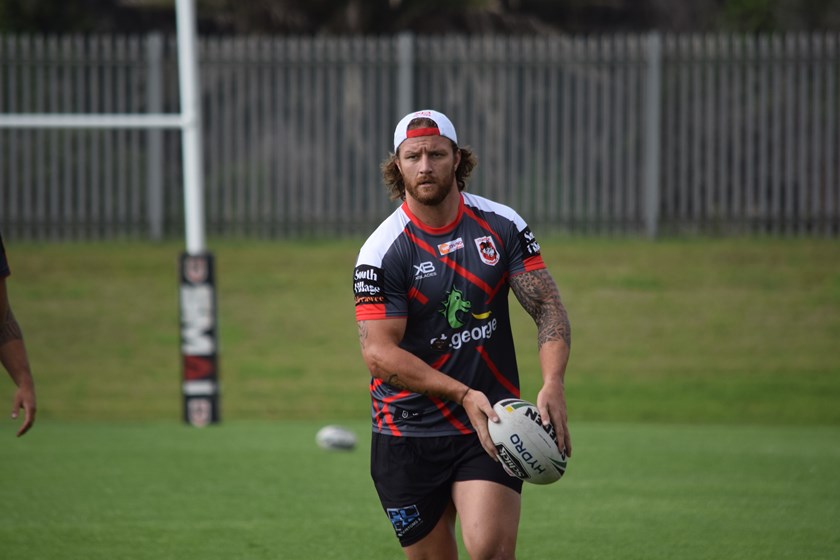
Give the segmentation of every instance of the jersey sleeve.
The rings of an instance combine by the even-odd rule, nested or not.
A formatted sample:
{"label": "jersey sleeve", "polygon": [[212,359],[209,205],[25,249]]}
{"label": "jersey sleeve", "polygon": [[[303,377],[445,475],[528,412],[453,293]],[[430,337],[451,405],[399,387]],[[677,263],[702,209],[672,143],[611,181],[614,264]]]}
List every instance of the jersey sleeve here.
{"label": "jersey sleeve", "polygon": [[7,258],[6,256],[5,249],[3,242],[2,235],[0,235],[0,278],[8,277],[11,273]]}
{"label": "jersey sleeve", "polygon": [[394,275],[388,273],[386,267],[363,263],[357,263],[354,272],[354,282],[355,312],[357,321],[403,317],[407,317],[407,291],[396,286]]}
{"label": "jersey sleeve", "polygon": [[354,280],[355,311],[356,321],[406,317],[408,309],[408,289],[405,279],[405,263],[400,262],[401,253],[398,249],[401,238],[401,229],[394,224],[393,219],[382,226],[369,238],[360,251],[354,270]]}
{"label": "jersey sleeve", "polygon": [[511,277],[522,273],[547,268],[541,256],[541,248],[534,235],[526,223],[516,212],[510,211],[508,218],[511,222],[508,236],[509,256],[509,267],[508,271]]}
{"label": "jersey sleeve", "polygon": [[498,234],[504,245],[508,260],[508,272],[511,277],[522,273],[547,268],[541,256],[540,246],[524,219],[514,210],[510,207],[487,199],[482,197],[465,193],[468,205],[475,208],[487,218],[489,227]]}

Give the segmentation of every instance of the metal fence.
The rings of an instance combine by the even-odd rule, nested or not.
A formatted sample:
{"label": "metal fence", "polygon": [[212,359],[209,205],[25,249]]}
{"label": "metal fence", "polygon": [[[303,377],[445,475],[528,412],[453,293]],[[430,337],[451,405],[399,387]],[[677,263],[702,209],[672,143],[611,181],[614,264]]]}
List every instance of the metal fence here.
{"label": "metal fence", "polygon": [[[515,206],[536,231],[596,234],[754,233],[837,236],[840,232],[840,57],[837,34],[752,36],[651,34],[614,36],[309,38],[239,37],[203,38],[199,44],[207,233],[212,236],[354,235],[368,232],[392,209],[379,175],[379,164],[388,154],[395,120],[413,108],[437,108],[452,117],[463,143],[472,147],[480,160],[468,189]],[[0,227],[9,237],[35,239],[176,238],[184,233],[180,133],[173,131],[104,130],[37,130],[0,128]],[[170,113],[178,110],[176,45],[174,39],[158,35],[123,37],[0,36],[0,113]]]}

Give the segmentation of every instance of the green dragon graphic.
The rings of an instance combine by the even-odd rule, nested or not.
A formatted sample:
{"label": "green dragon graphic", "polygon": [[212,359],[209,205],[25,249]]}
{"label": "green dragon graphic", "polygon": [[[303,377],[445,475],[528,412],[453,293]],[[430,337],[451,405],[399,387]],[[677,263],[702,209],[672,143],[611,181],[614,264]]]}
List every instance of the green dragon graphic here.
{"label": "green dragon graphic", "polygon": [[453,286],[451,290],[447,293],[447,298],[443,303],[443,307],[440,311],[446,318],[449,324],[453,328],[461,328],[465,323],[458,318],[458,312],[468,312],[471,308],[471,302],[467,301],[463,299],[463,293]]}

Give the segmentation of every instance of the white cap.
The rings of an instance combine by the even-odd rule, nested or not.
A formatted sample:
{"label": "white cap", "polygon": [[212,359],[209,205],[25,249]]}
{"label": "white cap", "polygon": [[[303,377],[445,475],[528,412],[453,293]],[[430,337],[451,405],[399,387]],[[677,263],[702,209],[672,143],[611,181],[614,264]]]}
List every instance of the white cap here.
{"label": "white cap", "polygon": [[[451,121],[442,113],[432,110],[423,110],[410,113],[401,119],[397,125],[394,134],[394,154],[396,152],[403,141],[410,137],[439,135],[448,138],[456,144],[458,143],[455,129]],[[408,126],[411,121],[418,118],[426,118],[430,119],[436,123],[438,127],[422,128],[408,131]]]}

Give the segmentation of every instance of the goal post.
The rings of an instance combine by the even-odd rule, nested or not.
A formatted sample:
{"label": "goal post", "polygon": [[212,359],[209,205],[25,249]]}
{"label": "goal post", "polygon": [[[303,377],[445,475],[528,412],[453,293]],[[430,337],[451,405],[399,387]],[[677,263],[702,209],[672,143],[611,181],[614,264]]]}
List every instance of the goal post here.
{"label": "goal post", "polygon": [[181,115],[186,251],[181,255],[179,270],[180,291],[179,295],[182,366],[182,397],[184,422],[197,427],[218,423],[220,419],[217,316],[215,270],[213,255],[207,250],[205,237],[201,132],[200,90],[196,50],[196,21],[194,0],[176,0]]}
{"label": "goal post", "polygon": [[179,296],[182,366],[183,421],[195,427],[220,422],[218,360],[217,356],[218,342],[214,259],[206,246],[205,225],[199,77],[196,50],[196,33],[195,0],[175,0],[179,73],[180,114],[0,114],[0,128],[33,129],[180,129],[182,140],[182,165],[186,248],[179,258]]}

